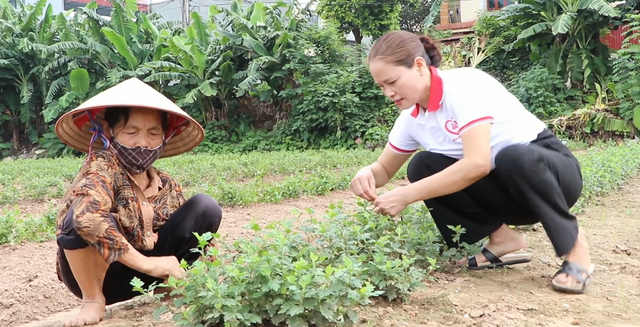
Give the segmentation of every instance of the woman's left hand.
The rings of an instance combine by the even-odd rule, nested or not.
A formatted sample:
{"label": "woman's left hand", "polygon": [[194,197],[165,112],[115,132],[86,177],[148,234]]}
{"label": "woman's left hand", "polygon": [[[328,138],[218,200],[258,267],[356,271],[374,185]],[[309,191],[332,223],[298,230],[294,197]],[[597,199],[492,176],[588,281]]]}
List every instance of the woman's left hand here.
{"label": "woman's left hand", "polygon": [[408,196],[406,196],[403,188],[399,188],[378,196],[374,203],[374,212],[379,214],[388,215],[393,217],[397,215],[409,205]]}

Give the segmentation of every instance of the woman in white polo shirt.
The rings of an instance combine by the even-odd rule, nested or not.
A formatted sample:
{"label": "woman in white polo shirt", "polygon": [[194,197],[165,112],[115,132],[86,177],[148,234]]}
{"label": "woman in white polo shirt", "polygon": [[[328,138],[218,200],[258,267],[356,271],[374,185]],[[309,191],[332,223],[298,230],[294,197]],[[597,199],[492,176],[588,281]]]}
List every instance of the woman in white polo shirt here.
{"label": "woman in white polo shirt", "polygon": [[[438,48],[430,38],[402,31],[393,31],[380,38],[371,50],[368,61],[372,76],[382,90],[402,111],[389,135],[389,141],[378,161],[361,169],[351,182],[351,189],[356,195],[373,202],[375,212],[395,216],[412,203],[423,200],[448,246],[456,247],[452,239],[453,233],[447,226],[461,226],[466,229],[460,241],[471,244],[489,236],[481,254],[466,259],[469,269],[482,269],[531,261],[530,255],[513,253],[526,247],[524,237],[507,225],[527,225],[541,222],[558,256],[565,257],[562,267],[553,277],[552,286],[557,292],[584,293],[593,271],[586,239],[574,216],[569,211],[582,193],[582,178],[580,165],[568,148],[546,128],[545,124],[528,111],[506,88],[490,75],[473,68],[460,68],[442,71],[437,69],[441,60]],[[420,146],[426,150],[415,154],[408,166],[408,177],[411,184],[378,196],[375,189],[385,185]]]}

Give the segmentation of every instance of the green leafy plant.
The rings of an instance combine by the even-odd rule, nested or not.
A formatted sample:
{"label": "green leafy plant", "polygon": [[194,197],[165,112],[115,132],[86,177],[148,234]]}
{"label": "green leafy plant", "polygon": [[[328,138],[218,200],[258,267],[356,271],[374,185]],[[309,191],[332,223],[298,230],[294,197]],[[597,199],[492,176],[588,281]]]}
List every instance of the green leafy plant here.
{"label": "green leafy plant", "polygon": [[485,58],[478,64],[478,68],[488,72],[504,84],[509,84],[513,81],[519,79],[519,75],[531,69],[534,64],[531,60],[528,60],[529,50],[523,47],[519,48],[514,48],[514,44],[521,31],[521,25],[523,22],[512,17],[502,15],[501,11],[485,11],[480,14],[478,19],[473,28],[477,37],[486,40],[485,48],[490,55]]}
{"label": "green leafy plant", "polygon": [[54,237],[55,222],[57,213],[53,204],[49,204],[49,209],[45,214],[40,217],[35,217],[29,214],[24,218],[22,213],[18,208],[2,210],[0,213],[0,245],[5,244],[20,244],[23,242],[40,242],[52,240]]}
{"label": "green leafy plant", "polygon": [[[278,324],[285,323],[289,326],[330,325],[352,325],[358,321],[357,306],[369,304],[372,297],[383,296],[390,299],[404,298],[421,284],[421,280],[436,267],[438,255],[442,247],[433,222],[428,219],[428,213],[415,207],[405,213],[400,221],[383,218],[367,209],[365,204],[361,202],[361,210],[354,215],[345,214],[339,205],[332,205],[323,219],[314,219],[297,224],[290,220],[270,224],[263,228],[254,223],[248,227],[255,233],[252,238],[238,240],[219,249],[210,248],[205,252],[204,247],[215,234],[198,235],[201,255],[216,257],[213,261],[200,260],[188,268],[188,276],[181,280],[170,278],[166,285],[176,290],[172,294],[181,296],[174,302],[176,311],[175,322],[180,325],[224,323],[231,326],[245,326],[268,323]],[[137,290],[144,291],[144,285],[138,280],[131,282]],[[159,312],[174,308],[161,307]],[[211,285],[203,290],[200,285]]]}
{"label": "green leafy plant", "polygon": [[[481,244],[459,244],[459,248],[447,249],[426,207],[419,203],[411,205],[394,219],[373,213],[367,203],[361,200],[359,209],[352,213],[345,212],[340,204],[331,204],[322,218],[302,220],[301,215],[261,227],[256,222],[247,226],[252,235],[230,243],[218,234],[197,235],[200,244],[197,250],[204,258],[187,267],[187,277],[178,281],[171,277],[166,285],[145,285],[139,280],[133,280],[132,284],[137,291],[145,292],[159,286],[170,286],[175,297],[172,303],[159,306],[155,314],[170,311],[174,312],[174,323],[181,326],[220,324],[235,326],[249,326],[261,324],[285,324],[289,326],[348,326],[358,322],[357,307],[369,304],[374,297],[405,300],[410,293],[423,286],[423,281],[434,271],[448,267],[448,260],[456,260],[479,251]],[[600,144],[578,156],[584,175],[584,192],[572,212],[579,213],[585,204],[619,187],[623,181],[635,175],[640,165],[640,144],[634,140],[623,144]],[[457,242],[466,230],[457,226],[449,226]],[[206,247],[213,240],[218,247]]]}
{"label": "green leafy plant", "polygon": [[[333,190],[346,188],[352,175],[361,167],[375,161],[381,149],[374,151],[359,149],[357,150],[316,150],[289,152],[283,151],[264,153],[210,155],[210,154],[185,155],[159,160],[154,166],[172,175],[179,181],[189,196],[200,191],[214,196],[227,205],[243,205],[259,202],[275,202],[305,194],[310,195],[325,194]],[[2,190],[0,194],[0,204],[8,204],[22,200],[45,200],[61,197],[75,177],[85,158],[66,158],[8,161],[0,165],[0,183]],[[397,178],[403,178],[406,172],[401,170]]]}
{"label": "green leafy plant", "polygon": [[549,72],[546,68],[540,66],[536,66],[524,72],[507,87],[523,104],[528,110],[540,118],[548,118],[563,114],[573,109],[567,101],[569,96],[575,93],[567,90],[562,81],[557,75]]}
{"label": "green leafy plant", "polygon": [[546,66],[552,74],[558,74],[562,80],[570,82],[572,86],[579,89],[592,87],[594,83],[601,83],[610,68],[608,47],[603,44],[600,39],[600,30],[605,29],[620,16],[619,10],[610,5],[606,0],[566,0],[556,1],[524,0],[504,8],[499,12],[521,23],[517,26],[522,30],[517,38],[516,47],[525,46],[531,50],[530,58],[534,61],[543,59]]}
{"label": "green leafy plant", "polygon": [[637,66],[640,61],[640,47],[631,41],[637,40],[640,29],[640,15],[636,14],[630,14],[625,18],[628,23],[628,30],[624,32],[624,38],[622,48],[614,54],[612,63],[613,71],[611,78],[616,97],[620,100],[618,113],[625,120],[633,121],[636,128],[640,128],[640,75],[638,72]]}

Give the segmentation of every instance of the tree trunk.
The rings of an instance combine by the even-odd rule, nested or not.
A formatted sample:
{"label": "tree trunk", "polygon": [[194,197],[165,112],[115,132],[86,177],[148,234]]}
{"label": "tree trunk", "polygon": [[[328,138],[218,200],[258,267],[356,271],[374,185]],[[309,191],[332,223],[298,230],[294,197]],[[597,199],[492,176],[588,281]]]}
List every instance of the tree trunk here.
{"label": "tree trunk", "polygon": [[361,44],[363,37],[359,28],[354,28],[352,31],[353,34],[355,39],[355,43],[359,45],[360,44]]}
{"label": "tree trunk", "polygon": [[11,125],[12,125],[12,137],[11,141],[14,150],[18,150],[20,146],[19,141],[19,136],[18,125],[14,120]]}

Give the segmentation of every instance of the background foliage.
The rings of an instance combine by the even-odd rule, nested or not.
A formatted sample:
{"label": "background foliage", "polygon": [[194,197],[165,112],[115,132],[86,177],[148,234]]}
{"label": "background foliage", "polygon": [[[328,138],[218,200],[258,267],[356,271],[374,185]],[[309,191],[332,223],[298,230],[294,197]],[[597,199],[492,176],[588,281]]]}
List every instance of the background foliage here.
{"label": "background foliage", "polygon": [[236,0],[229,9],[211,6],[208,18],[192,12],[190,26],[182,28],[172,23],[161,23],[158,16],[137,13],[134,0],[115,0],[110,21],[97,15],[94,1],[71,18],[68,12],[54,15],[45,0],[32,5],[18,4],[17,8],[2,0],[0,4],[0,19],[3,36],[0,42],[0,120],[1,150],[16,150],[38,144],[53,156],[68,153],[68,149],[51,132],[57,118],[89,97],[127,78],[136,77],[148,82],[176,102],[207,128],[207,140],[196,151],[240,152],[244,151],[338,147],[355,147],[355,139],[387,130],[393,116],[383,95],[379,93],[362,63],[364,54],[357,48],[347,46],[337,27],[309,25],[309,14],[299,7],[280,4],[267,5],[259,2],[248,5]]}
{"label": "background foliage", "polygon": [[[164,22],[155,14],[138,13],[134,0],[115,0],[110,20],[97,15],[95,1],[75,13],[55,14],[45,0],[27,6],[19,1],[16,9],[5,0],[0,2],[0,156],[6,156],[40,146],[50,156],[78,154],[62,144],[53,133],[53,124],[61,115],[97,93],[130,77],[137,77],[149,83],[179,104],[206,127],[206,140],[193,152],[239,152],[301,149],[375,147],[383,145],[397,112],[374,84],[364,64],[366,48],[346,42],[344,33],[353,31],[376,38],[388,30],[403,28],[418,33],[427,20],[431,27],[425,32],[437,38],[448,34],[431,28],[441,2],[411,0],[381,1],[375,6],[329,0],[320,2],[320,15],[327,19],[322,26],[310,24],[310,11],[295,5],[233,2],[229,8],[211,7],[206,18],[192,12],[190,25],[184,28],[175,23]],[[536,115],[551,122],[558,132],[577,137],[603,136],[602,131],[621,137],[633,136],[640,121],[637,72],[638,47],[635,40],[639,18],[634,12],[635,2],[613,8],[601,0],[552,2],[528,0],[493,12],[481,13],[474,27],[475,34],[452,44],[442,44],[443,59],[442,69],[469,66],[486,70],[502,82]],[[632,26],[621,50],[610,49],[600,42],[602,31],[625,24]],[[563,124],[552,121],[564,117]]]}

